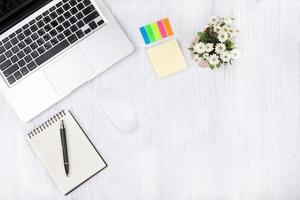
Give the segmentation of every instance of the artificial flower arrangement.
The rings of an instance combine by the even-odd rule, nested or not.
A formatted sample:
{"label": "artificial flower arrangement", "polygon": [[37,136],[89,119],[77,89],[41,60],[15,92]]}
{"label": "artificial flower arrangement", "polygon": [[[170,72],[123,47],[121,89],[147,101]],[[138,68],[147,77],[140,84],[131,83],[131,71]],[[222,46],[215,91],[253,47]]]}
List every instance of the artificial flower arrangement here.
{"label": "artificial flower arrangement", "polygon": [[228,63],[232,64],[232,61],[236,58],[238,54],[238,50],[235,45],[233,40],[235,36],[239,33],[239,30],[232,28],[232,25],[235,19],[230,17],[228,18],[222,18],[215,16],[213,16],[211,21],[203,32],[198,32],[198,36],[190,49],[192,52],[193,60],[197,63],[203,66],[208,67],[208,65],[211,69],[218,68],[224,64]]}

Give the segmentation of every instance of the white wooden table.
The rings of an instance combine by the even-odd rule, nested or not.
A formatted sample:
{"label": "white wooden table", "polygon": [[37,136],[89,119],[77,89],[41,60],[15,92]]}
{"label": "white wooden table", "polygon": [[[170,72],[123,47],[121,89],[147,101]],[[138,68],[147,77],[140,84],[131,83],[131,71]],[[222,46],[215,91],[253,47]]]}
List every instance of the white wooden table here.
{"label": "white wooden table", "polygon": [[[129,57],[38,117],[28,124],[21,123],[2,94],[0,96],[0,199],[58,200],[62,199],[149,200],[158,199],[175,200],[190,199],[241,200],[252,199],[259,200],[300,199],[300,46],[299,42],[300,28],[300,0],[255,0],[251,1],[237,0],[187,0],[107,0],[107,4],[136,47],[136,51]],[[66,197],[59,192],[25,140],[25,132],[62,108],[70,108],[108,163],[109,167]],[[241,33],[238,43],[242,54],[234,66],[230,66],[213,71],[197,67],[191,60],[187,49],[196,32],[202,29],[213,12],[223,16],[231,15],[236,17]],[[189,64],[189,69],[163,80],[157,79],[149,62],[138,29],[142,25],[166,16],[169,18]],[[104,113],[100,105],[101,89],[114,88],[123,93],[133,105],[138,115],[140,127],[130,134],[119,133]]]}

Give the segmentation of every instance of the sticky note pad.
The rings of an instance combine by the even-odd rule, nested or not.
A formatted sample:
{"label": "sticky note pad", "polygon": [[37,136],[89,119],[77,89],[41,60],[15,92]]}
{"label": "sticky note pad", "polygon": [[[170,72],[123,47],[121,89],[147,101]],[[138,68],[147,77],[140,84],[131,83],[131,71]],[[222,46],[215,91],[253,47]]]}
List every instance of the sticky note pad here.
{"label": "sticky note pad", "polygon": [[159,78],[163,78],[170,75],[185,69],[187,68],[187,65],[182,53],[182,52],[176,39],[171,40],[164,43],[148,49],[147,52],[150,60],[154,68],[156,74]]}

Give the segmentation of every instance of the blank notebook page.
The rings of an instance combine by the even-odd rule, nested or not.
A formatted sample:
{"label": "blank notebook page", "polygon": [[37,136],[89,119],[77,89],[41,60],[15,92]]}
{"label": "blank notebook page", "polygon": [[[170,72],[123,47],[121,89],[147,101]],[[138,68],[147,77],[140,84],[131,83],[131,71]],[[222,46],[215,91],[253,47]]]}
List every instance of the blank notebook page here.
{"label": "blank notebook page", "polygon": [[[106,164],[100,155],[73,117],[70,112],[62,111],[49,120],[37,129],[30,133],[27,139],[44,166],[60,190],[65,194],[70,192],[82,183],[106,167]],[[64,122],[66,133],[69,163],[69,177],[66,176],[64,167],[60,133],[60,121],[63,120]]]}

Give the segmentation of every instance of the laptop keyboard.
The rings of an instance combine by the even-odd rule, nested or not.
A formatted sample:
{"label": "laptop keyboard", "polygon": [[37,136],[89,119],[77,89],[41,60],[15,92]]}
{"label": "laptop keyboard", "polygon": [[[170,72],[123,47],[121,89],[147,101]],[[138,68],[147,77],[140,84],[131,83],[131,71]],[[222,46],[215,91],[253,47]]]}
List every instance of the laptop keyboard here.
{"label": "laptop keyboard", "polygon": [[103,26],[105,22],[90,0],[63,0],[40,15],[38,16],[27,24],[1,41],[0,42],[0,71],[7,82],[10,86],[17,83],[30,74],[40,66],[53,57],[65,49],[71,46],[76,42],[83,39],[98,28]]}

